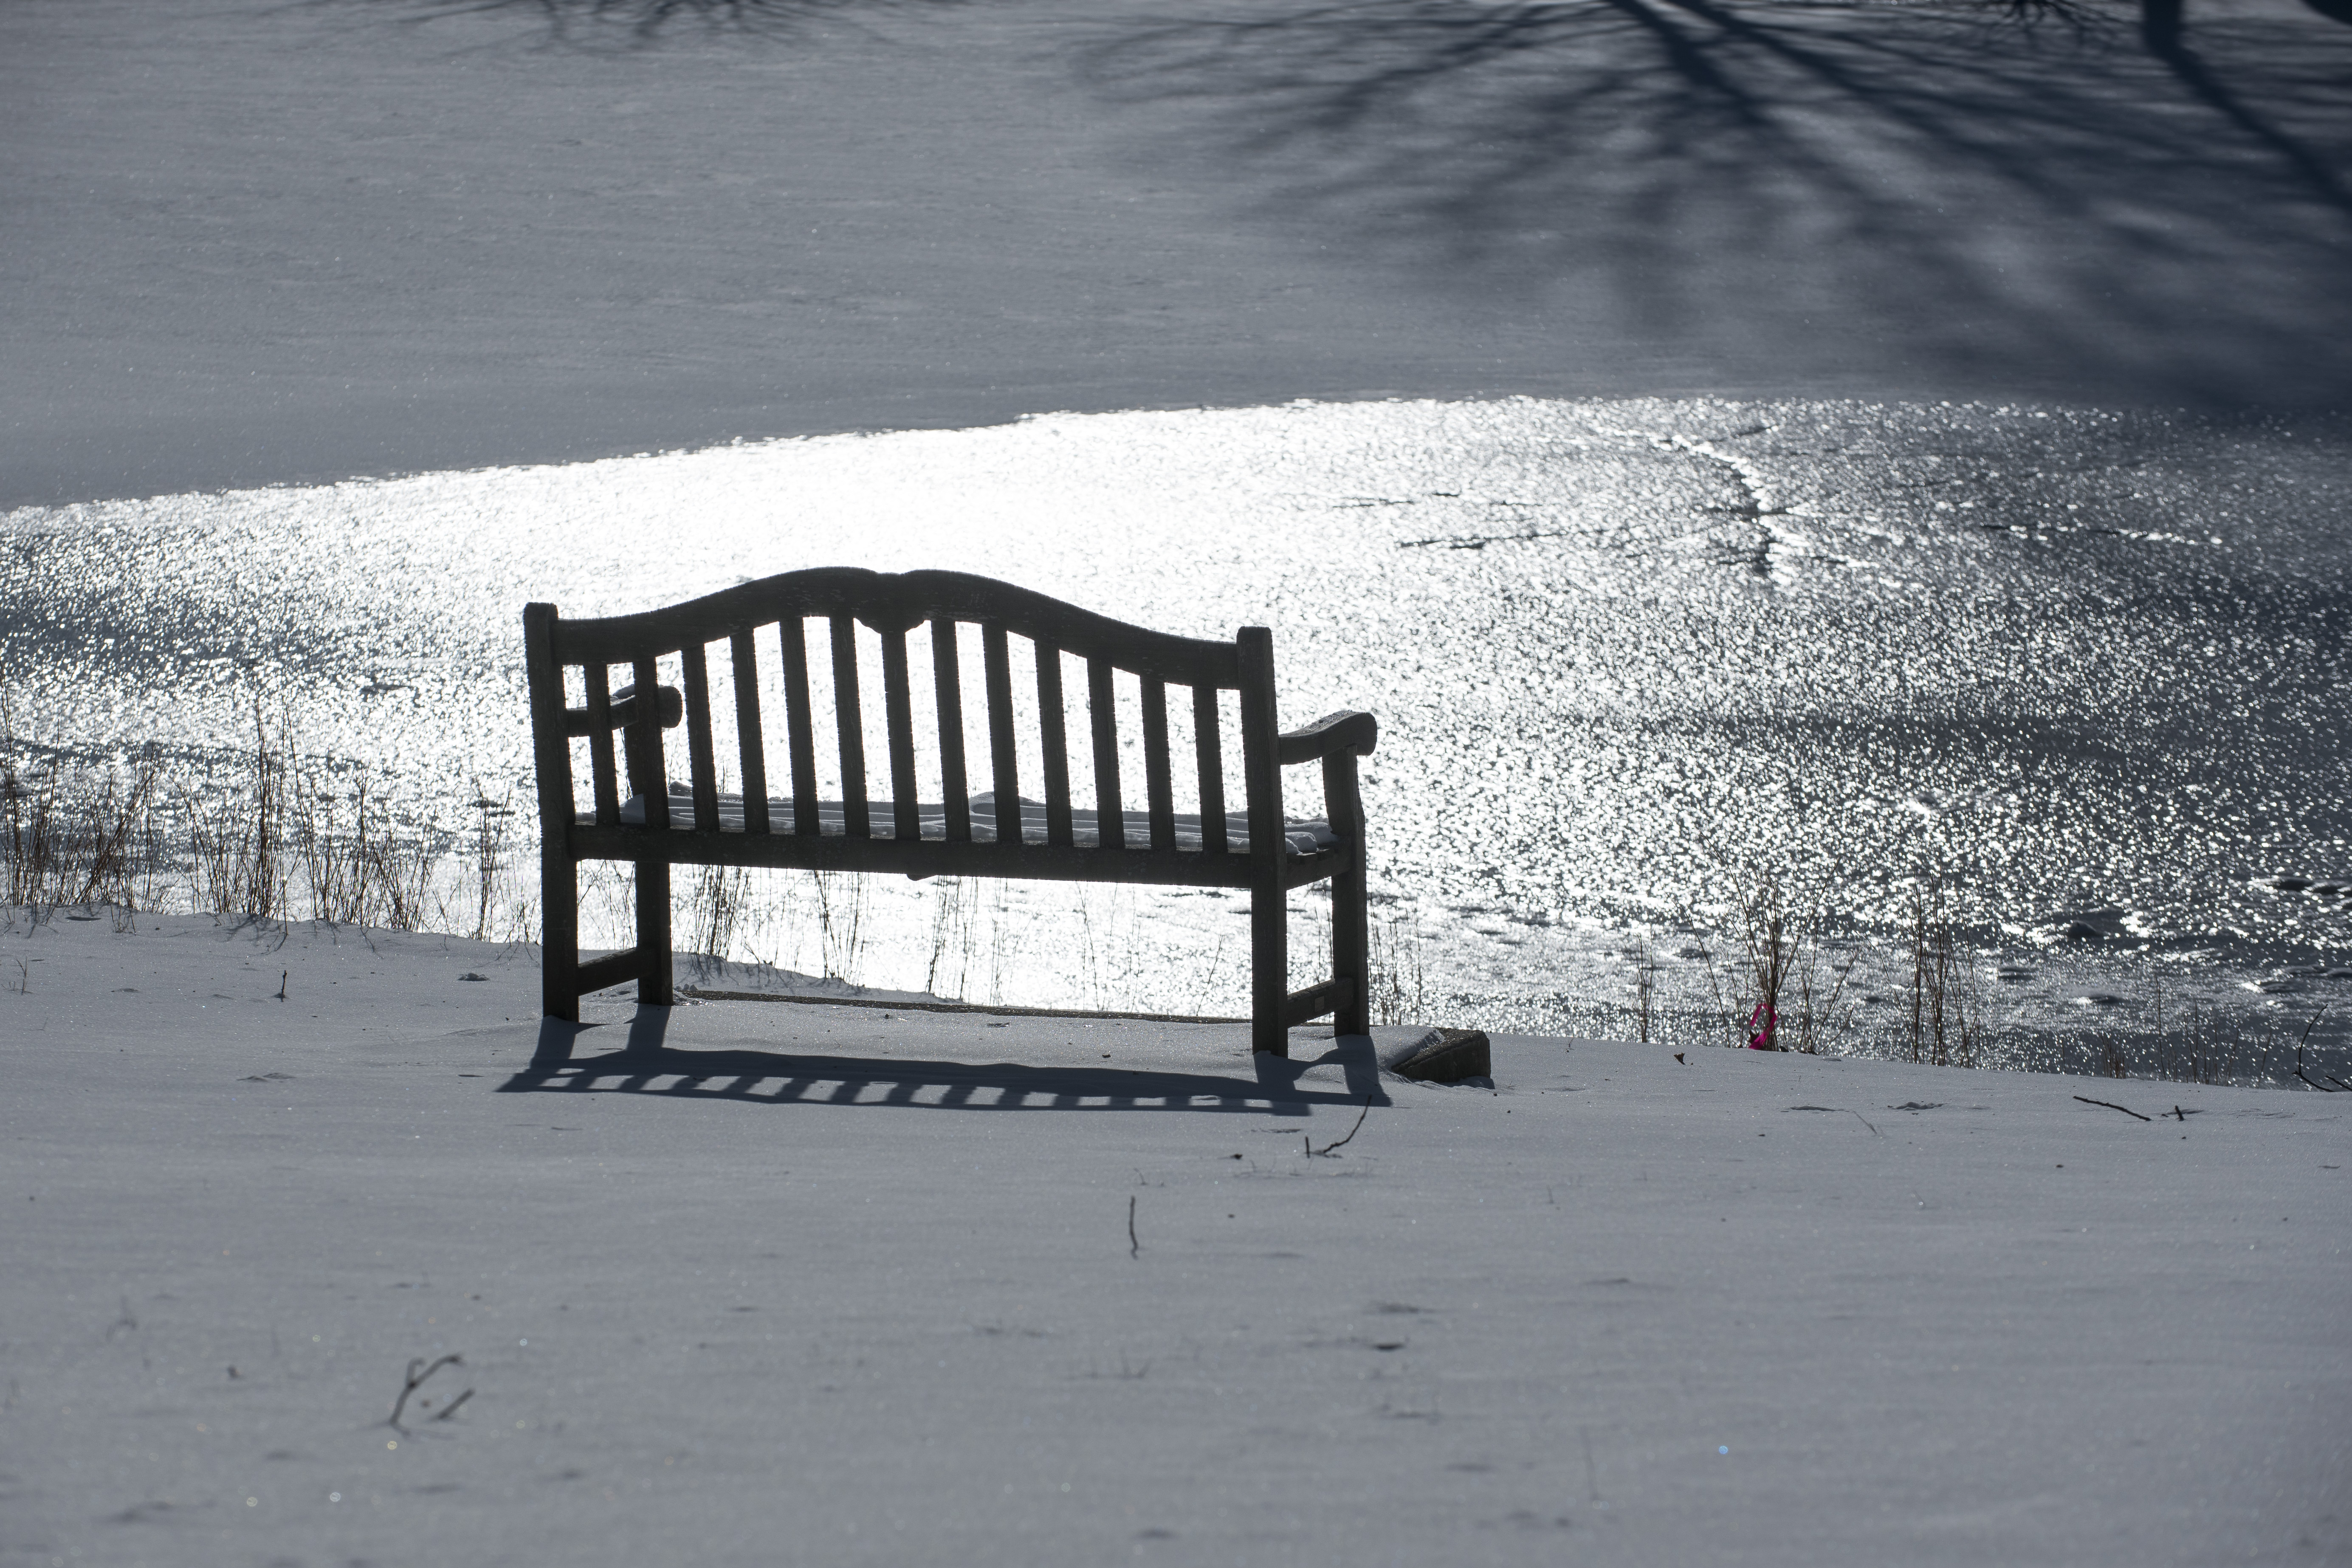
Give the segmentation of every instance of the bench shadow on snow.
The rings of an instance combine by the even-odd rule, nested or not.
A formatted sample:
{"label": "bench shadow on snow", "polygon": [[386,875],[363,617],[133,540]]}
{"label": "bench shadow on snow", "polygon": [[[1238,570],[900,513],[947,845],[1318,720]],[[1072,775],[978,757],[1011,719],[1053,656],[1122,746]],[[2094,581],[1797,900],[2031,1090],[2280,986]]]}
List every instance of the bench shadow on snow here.
{"label": "bench shadow on snow", "polygon": [[[542,1019],[533,1062],[499,1085],[498,1092],[619,1093],[788,1105],[890,1106],[979,1110],[1162,1110],[1312,1115],[1317,1108],[1388,1104],[1370,1039],[1360,1037],[1338,1038],[1319,1058],[1255,1057],[1250,1075],[939,1060],[740,1049],[686,1050],[667,1045],[668,1008],[639,1007],[618,1049],[574,1059],[573,1045],[600,1026]],[[1318,1068],[1339,1068],[1339,1083],[1305,1083],[1305,1074]]]}

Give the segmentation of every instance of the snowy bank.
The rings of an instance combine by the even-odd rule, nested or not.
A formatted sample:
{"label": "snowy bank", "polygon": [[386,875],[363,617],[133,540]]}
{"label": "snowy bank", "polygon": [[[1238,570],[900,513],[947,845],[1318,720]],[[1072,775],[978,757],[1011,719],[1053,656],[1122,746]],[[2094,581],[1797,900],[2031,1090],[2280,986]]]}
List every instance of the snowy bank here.
{"label": "snowy bank", "polygon": [[[410,935],[162,919],[24,921],[0,942],[8,1094],[0,1100],[3,1563],[949,1563],[1563,1561],[1799,1563],[2343,1561],[2352,1550],[2343,1104],[2311,1094],[2087,1080],[1532,1037],[1497,1037],[1493,1091],[1381,1079],[1365,1046],[1297,1035],[1292,1066],[1251,1061],[1244,1028],[730,1002],[646,1013],[606,998],[574,1040],[543,1036],[530,952]],[[385,1423],[413,1359],[461,1354],[418,1386],[397,1430]]]}

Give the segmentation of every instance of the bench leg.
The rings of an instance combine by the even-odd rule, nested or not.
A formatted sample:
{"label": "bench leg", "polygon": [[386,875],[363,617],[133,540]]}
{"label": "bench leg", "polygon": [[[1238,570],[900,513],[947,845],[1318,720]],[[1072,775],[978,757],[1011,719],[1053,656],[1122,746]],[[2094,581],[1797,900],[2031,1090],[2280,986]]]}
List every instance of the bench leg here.
{"label": "bench leg", "polygon": [[639,979],[638,1000],[641,1005],[668,1006],[674,1003],[670,870],[668,862],[638,861],[635,868],[637,950],[645,966]]}
{"label": "bench leg", "polygon": [[558,849],[548,849],[542,853],[541,877],[543,1016],[575,1023],[580,1019],[577,879],[577,864]]}
{"label": "bench leg", "polygon": [[1253,951],[1252,1041],[1253,1052],[1287,1057],[1287,1031],[1283,1016],[1287,994],[1287,970],[1286,892],[1279,882],[1253,888],[1251,903]]}
{"label": "bench leg", "polygon": [[1363,843],[1359,839],[1351,847],[1350,864],[1330,879],[1333,974],[1347,988],[1334,1013],[1335,1036],[1361,1035],[1369,1033],[1370,977],[1367,878]]}

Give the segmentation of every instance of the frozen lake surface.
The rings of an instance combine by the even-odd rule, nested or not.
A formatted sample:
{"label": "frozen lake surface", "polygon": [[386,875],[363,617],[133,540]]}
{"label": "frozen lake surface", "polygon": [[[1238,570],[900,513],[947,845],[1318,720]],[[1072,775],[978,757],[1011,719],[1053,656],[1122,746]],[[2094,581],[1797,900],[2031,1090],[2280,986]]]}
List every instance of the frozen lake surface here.
{"label": "frozen lake surface", "polygon": [[[1633,938],[1654,938],[1664,1028],[1698,1038],[1710,1001],[1699,931],[1725,932],[1743,893],[1768,874],[1865,954],[1849,994],[1856,1045],[1894,1028],[1900,936],[1916,878],[1941,878],[1985,952],[1990,1006],[2017,1060],[2091,1028],[2129,1034],[2196,999],[2267,1040],[2352,988],[2352,818],[2344,792],[2352,429],[2340,420],[2224,421],[2053,406],[1514,398],[1045,416],[990,428],[818,437],[577,464],[16,510],[0,519],[0,645],[18,734],[79,757],[126,760],[152,741],[180,763],[221,766],[249,744],[257,694],[314,756],[365,764],[417,818],[462,831],[473,789],[530,791],[518,615],[530,598],[581,615],[641,608],[800,566],[950,567],[1002,576],[1135,623],[1204,637],[1273,626],[1286,723],[1360,705],[1384,726],[1367,779],[1383,953],[1430,1016],[1499,1027],[1622,1034],[1631,1026]],[[1213,896],[877,883],[861,891],[856,951],[817,952],[805,890],[775,886],[739,932],[740,955],[984,999],[1228,1013],[1243,1010],[1243,910]]]}

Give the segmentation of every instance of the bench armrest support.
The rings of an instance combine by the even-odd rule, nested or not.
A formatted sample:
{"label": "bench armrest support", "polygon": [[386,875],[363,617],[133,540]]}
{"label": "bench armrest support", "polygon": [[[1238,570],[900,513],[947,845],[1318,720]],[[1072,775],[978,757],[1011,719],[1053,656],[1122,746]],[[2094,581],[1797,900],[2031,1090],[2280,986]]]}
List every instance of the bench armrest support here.
{"label": "bench armrest support", "polygon": [[[622,729],[636,722],[639,717],[635,686],[620,688],[612,694],[608,709],[611,729]],[[657,710],[662,729],[675,729],[682,723],[684,711],[682,696],[678,689],[664,686],[657,689]],[[593,733],[589,711],[583,708],[565,710],[566,733],[572,737],[584,737]]]}
{"label": "bench armrest support", "polygon": [[1284,732],[1277,737],[1277,756],[1281,764],[1287,766],[1343,753],[1355,756],[1369,755],[1375,750],[1379,728],[1373,714],[1354,710],[1343,710],[1324,716],[1297,730]]}

